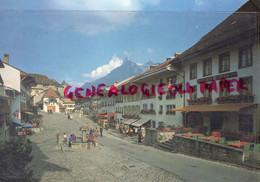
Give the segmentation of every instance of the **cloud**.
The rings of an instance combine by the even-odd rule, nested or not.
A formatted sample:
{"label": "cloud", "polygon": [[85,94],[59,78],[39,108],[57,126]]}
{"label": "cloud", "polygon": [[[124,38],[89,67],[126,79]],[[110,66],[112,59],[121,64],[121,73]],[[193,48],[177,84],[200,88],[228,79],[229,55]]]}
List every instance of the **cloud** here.
{"label": "cloud", "polygon": [[89,74],[87,73],[82,76],[89,78],[93,80],[100,78],[107,75],[109,73],[114,69],[122,65],[123,61],[123,60],[119,58],[114,55],[110,61],[109,64],[106,64],[99,67],[94,70]]}
{"label": "cloud", "polygon": [[155,6],[159,4],[161,0],[120,0],[122,1],[116,0],[68,0],[54,0],[50,2],[50,6],[54,6],[56,8],[64,10],[108,10],[133,11],[139,11],[143,9],[143,7],[151,5],[151,6]]}
{"label": "cloud", "polygon": [[195,0],[195,2],[194,2],[196,6],[203,6],[204,5],[204,1],[202,0]]}
{"label": "cloud", "polygon": [[86,83],[87,82],[82,83],[84,82],[69,81],[68,82],[67,81],[68,85],[72,86],[72,89],[70,90],[74,90],[76,87],[80,87]]}
{"label": "cloud", "polygon": [[147,48],[147,53],[151,54],[152,52],[153,54],[154,50],[150,48]]}
{"label": "cloud", "polygon": [[87,36],[100,34],[115,30],[123,26],[126,26],[134,22],[136,13],[138,13],[133,11],[139,11],[143,10],[147,6],[155,6],[159,4],[161,0],[125,0],[121,1],[115,0],[78,0],[54,0],[48,5],[52,8],[60,10],[88,10],[86,11],[71,11],[63,13],[59,16],[50,20],[52,22],[51,27],[54,30],[58,31],[69,30],[74,31]]}

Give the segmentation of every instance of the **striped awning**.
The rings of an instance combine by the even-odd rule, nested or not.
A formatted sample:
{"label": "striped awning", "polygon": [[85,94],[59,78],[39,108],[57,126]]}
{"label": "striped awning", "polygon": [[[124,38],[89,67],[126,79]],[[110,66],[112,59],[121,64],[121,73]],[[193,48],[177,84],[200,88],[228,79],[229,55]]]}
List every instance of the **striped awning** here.
{"label": "striped awning", "polygon": [[131,124],[133,126],[139,127],[146,123],[150,121],[150,119],[139,119],[139,120]]}

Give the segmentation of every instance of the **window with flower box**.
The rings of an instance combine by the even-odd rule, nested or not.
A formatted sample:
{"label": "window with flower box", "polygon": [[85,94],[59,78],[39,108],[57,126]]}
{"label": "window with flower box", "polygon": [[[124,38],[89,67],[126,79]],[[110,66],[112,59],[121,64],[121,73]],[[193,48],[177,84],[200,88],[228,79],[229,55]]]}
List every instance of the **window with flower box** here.
{"label": "window with flower box", "polygon": [[249,46],[245,46],[239,49],[239,68],[243,68],[247,67],[252,66],[252,45],[247,45]]}
{"label": "window with flower box", "polygon": [[[198,99],[197,98],[197,85],[191,87],[194,88],[189,90],[191,90],[190,96],[190,100]],[[193,90],[193,92],[191,91]]]}
{"label": "window with flower box", "polygon": [[241,89],[239,92],[240,95],[252,95],[253,93],[253,83],[252,85],[253,81],[253,77],[251,76],[249,77],[240,78],[243,80],[243,86],[247,88],[248,90]]}
{"label": "window with flower box", "polygon": [[212,73],[212,60],[213,59],[209,58],[205,60],[203,60],[203,75],[206,76],[213,74]]}
{"label": "window with flower box", "polygon": [[221,88],[219,88],[219,97],[229,97],[230,96],[230,92],[228,92],[228,88],[222,88],[222,91]]}
{"label": "window with flower box", "polygon": [[166,105],[166,114],[169,115],[174,115],[177,113],[174,111],[171,110],[174,109],[175,109],[175,105]]}
{"label": "window with flower box", "polygon": [[230,71],[230,55],[228,51],[227,53],[221,54],[219,57],[219,73]]}
{"label": "window with flower box", "polygon": [[197,77],[197,63],[194,63],[190,65],[190,80],[198,78]]}

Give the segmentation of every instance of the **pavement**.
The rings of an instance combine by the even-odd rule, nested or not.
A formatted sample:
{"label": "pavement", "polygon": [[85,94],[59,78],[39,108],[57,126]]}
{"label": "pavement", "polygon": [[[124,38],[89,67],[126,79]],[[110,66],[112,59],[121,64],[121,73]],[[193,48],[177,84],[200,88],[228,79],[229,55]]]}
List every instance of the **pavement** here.
{"label": "pavement", "polygon": [[136,137],[125,137],[121,134],[111,130],[103,132],[104,137],[97,137],[97,140],[100,145],[93,149],[76,149],[71,152],[62,152],[56,144],[56,132],[66,132],[68,137],[72,133],[80,136],[79,126],[83,124],[93,127],[97,127],[97,124],[85,117],[79,118],[75,115],[73,120],[68,120],[64,114],[55,113],[51,115],[42,112],[44,119],[43,125],[44,130],[39,133],[29,136],[33,142],[33,160],[30,164],[34,172],[34,176],[43,181],[184,181],[199,182],[208,181],[212,182],[231,181],[255,182],[260,180],[260,176],[257,172],[244,169],[237,167],[206,160],[196,158],[183,155],[166,152],[147,146],[138,143]]}
{"label": "pavement", "polygon": [[184,181],[172,173],[125,155],[118,150],[116,151],[110,149],[110,140],[120,142],[121,140],[130,143],[112,135],[106,130],[104,132],[104,137],[97,137],[97,141],[101,144],[97,147],[92,149],[75,149],[63,152],[56,142],[56,133],[66,133],[68,138],[73,132],[77,136],[81,136],[81,132],[79,131],[79,127],[84,124],[95,128],[97,124],[86,118],[78,118],[75,114],[72,120],[68,120],[66,115],[57,113],[49,114],[42,112],[43,118],[43,126],[44,130],[39,133],[36,133],[28,137],[33,143],[33,151],[32,149],[33,160],[29,163],[29,167],[33,170],[34,177],[44,182],[59,181],[85,181],[154,181],[177,181],[175,182]]}

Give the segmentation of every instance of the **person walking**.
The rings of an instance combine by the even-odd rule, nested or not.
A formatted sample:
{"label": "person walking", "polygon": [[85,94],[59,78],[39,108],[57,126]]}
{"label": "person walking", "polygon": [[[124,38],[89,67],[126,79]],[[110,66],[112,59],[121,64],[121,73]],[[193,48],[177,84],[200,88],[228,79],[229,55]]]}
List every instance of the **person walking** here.
{"label": "person walking", "polygon": [[103,133],[103,128],[104,127],[100,126],[100,134],[103,138],[102,131]]}

